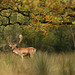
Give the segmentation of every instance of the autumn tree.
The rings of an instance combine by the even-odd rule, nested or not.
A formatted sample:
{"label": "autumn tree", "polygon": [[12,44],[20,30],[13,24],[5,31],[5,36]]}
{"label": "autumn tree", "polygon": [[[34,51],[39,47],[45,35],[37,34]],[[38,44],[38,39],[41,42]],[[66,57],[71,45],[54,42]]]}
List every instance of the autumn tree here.
{"label": "autumn tree", "polygon": [[[75,20],[75,6],[74,6],[75,5],[75,1],[74,0],[66,0],[64,1],[64,0],[0,0],[0,28],[2,29],[0,30],[0,35],[3,36],[3,38],[1,37],[0,40],[2,40],[3,43],[3,40],[5,40],[4,43],[7,41],[5,39],[6,39],[6,36],[11,35],[12,32],[13,38],[15,35],[18,34],[17,37],[21,33],[25,34],[24,38],[25,38],[26,41],[25,41],[25,43],[28,46],[29,45],[29,46],[34,46],[41,49],[42,48],[42,49],[51,49],[54,50],[54,48],[56,48],[57,46],[56,46],[56,42],[58,42],[57,40],[54,41],[54,44],[51,43],[51,47],[50,44],[48,43],[53,42],[54,39],[55,39],[55,35],[56,35],[56,33],[55,33],[58,30],[58,32],[57,32],[58,34],[57,34],[57,39],[59,37],[59,38],[62,38],[61,36],[62,36],[62,34],[64,34],[64,33],[66,30],[62,29],[66,27],[67,28],[67,33],[66,34],[68,34],[68,32],[70,33],[68,30],[71,30],[72,34],[69,34],[69,35],[72,35],[69,37],[69,39],[72,38],[72,40],[70,40],[70,41],[73,41],[73,44],[75,40],[74,37],[75,37],[74,29],[71,29],[75,27],[75,24],[74,23],[75,21],[74,20]],[[63,41],[61,46],[63,47],[63,44],[65,44],[64,47],[68,44],[65,44]],[[44,44],[49,40],[51,41],[47,43],[47,45]],[[15,30],[11,28],[16,28]],[[53,39],[53,40],[50,40],[49,38]],[[66,38],[64,40],[65,40],[65,42],[68,40],[65,40]],[[66,37],[68,36],[68,35],[66,35]],[[7,32],[8,34],[6,35]],[[61,36],[59,34],[61,34]],[[62,31],[62,34],[61,34]],[[64,26],[66,26],[64,27]],[[61,30],[63,30],[61,31]],[[25,37],[25,36],[27,36]],[[53,36],[51,37],[51,36]],[[29,37],[31,37],[29,38]],[[35,37],[37,37],[35,38]],[[61,40],[63,40],[61,39]],[[69,41],[68,42],[69,43]],[[42,44],[42,43],[44,43]],[[40,45],[40,47],[39,46]],[[16,25],[16,26],[15,25]],[[17,27],[16,27],[17,26]],[[71,26],[71,27],[70,26]],[[72,26],[73,26],[73,27]],[[72,27],[72,28],[71,28]],[[69,28],[70,28],[70,29]],[[20,31],[19,31],[20,30]],[[10,32],[10,33],[9,33]],[[53,38],[52,38],[53,37]],[[3,38],[4,38],[4,39]],[[3,40],[2,40],[3,39]],[[48,39],[48,40],[47,39]],[[75,47],[75,46],[74,46]],[[4,48],[4,47],[3,48]]]}

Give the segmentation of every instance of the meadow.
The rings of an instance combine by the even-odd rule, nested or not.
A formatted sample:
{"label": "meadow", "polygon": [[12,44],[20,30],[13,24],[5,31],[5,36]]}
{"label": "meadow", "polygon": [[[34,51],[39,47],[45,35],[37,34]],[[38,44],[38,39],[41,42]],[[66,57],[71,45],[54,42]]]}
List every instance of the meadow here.
{"label": "meadow", "polygon": [[19,56],[15,54],[10,52],[11,53],[0,53],[0,75],[75,75],[75,52],[61,53],[57,54],[59,53],[50,53],[38,51],[34,56],[33,58],[28,57],[30,56],[26,56],[25,55],[24,60],[22,63],[20,56]]}

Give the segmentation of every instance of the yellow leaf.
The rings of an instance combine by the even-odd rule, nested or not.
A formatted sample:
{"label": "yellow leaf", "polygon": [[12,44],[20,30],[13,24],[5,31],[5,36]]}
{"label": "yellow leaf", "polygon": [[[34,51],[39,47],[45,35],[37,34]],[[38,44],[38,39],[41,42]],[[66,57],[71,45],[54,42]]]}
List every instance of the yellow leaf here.
{"label": "yellow leaf", "polygon": [[26,3],[26,0],[23,0],[23,3]]}
{"label": "yellow leaf", "polygon": [[63,22],[63,21],[62,20],[62,22]]}
{"label": "yellow leaf", "polygon": [[18,8],[21,8],[21,5],[18,5]]}

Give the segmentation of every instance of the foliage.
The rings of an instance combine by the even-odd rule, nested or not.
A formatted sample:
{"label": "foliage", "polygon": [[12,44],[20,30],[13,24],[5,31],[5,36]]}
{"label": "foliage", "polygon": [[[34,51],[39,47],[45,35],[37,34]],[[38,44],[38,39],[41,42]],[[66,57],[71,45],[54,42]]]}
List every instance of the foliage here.
{"label": "foliage", "polygon": [[[72,38],[71,34],[70,29],[69,27],[61,26],[61,27],[57,29],[54,27],[50,27],[50,31],[46,32],[44,32],[40,30],[36,31],[32,26],[29,30],[27,27],[27,31],[26,33],[26,28],[23,34],[24,34],[27,36],[23,38],[27,38],[25,40],[25,42],[28,42],[27,44],[30,46],[33,46],[37,48],[38,50],[38,48],[42,50],[43,51],[48,51],[49,52],[54,51],[58,52],[63,51],[67,51],[68,49],[68,51],[72,49],[73,43],[72,45],[73,41],[72,43]],[[28,41],[29,39],[29,42]]]}
{"label": "foliage", "polygon": [[71,50],[74,48],[73,41],[74,43],[74,37],[71,36],[72,34],[75,35],[74,32],[74,28],[70,33],[70,26],[68,25],[73,25],[73,28],[75,27],[75,25],[72,24],[74,23],[75,15],[74,11],[75,7],[74,4],[75,4],[74,0],[62,0],[64,1],[58,0],[1,0],[0,3],[0,42],[1,46],[0,44],[0,49],[6,50],[8,47],[7,38],[13,43],[15,43],[19,41],[18,35],[22,33],[23,35],[23,40],[21,44],[20,45],[21,47],[26,46],[26,47],[31,46],[33,46],[37,48],[37,49],[41,49],[43,51],[49,51],[47,52],[55,51],[57,52]]}

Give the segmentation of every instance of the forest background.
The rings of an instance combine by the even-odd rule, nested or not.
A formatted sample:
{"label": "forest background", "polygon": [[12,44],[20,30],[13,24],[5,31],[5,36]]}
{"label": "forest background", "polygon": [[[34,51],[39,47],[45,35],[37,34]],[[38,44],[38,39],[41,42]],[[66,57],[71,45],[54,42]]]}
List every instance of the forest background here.
{"label": "forest background", "polygon": [[[75,75],[75,0],[0,0],[0,75]],[[19,35],[21,34],[23,35],[23,39],[21,43],[19,45],[18,43],[18,48],[25,47],[32,47],[36,48],[36,53],[35,53],[33,58],[32,59],[28,56],[26,56],[25,55],[24,60],[22,63],[20,56],[15,54],[9,46],[8,41],[10,41],[10,43],[14,44],[19,42]]]}
{"label": "forest background", "polygon": [[0,0],[0,51],[7,52],[11,51],[8,45],[8,40],[12,43],[16,43],[19,41],[19,37],[18,39],[19,34],[21,34],[23,35],[23,39],[21,43],[21,44],[18,45],[18,47],[34,47],[38,50],[49,52],[66,52],[73,51],[75,48],[75,1],[73,0]]}

